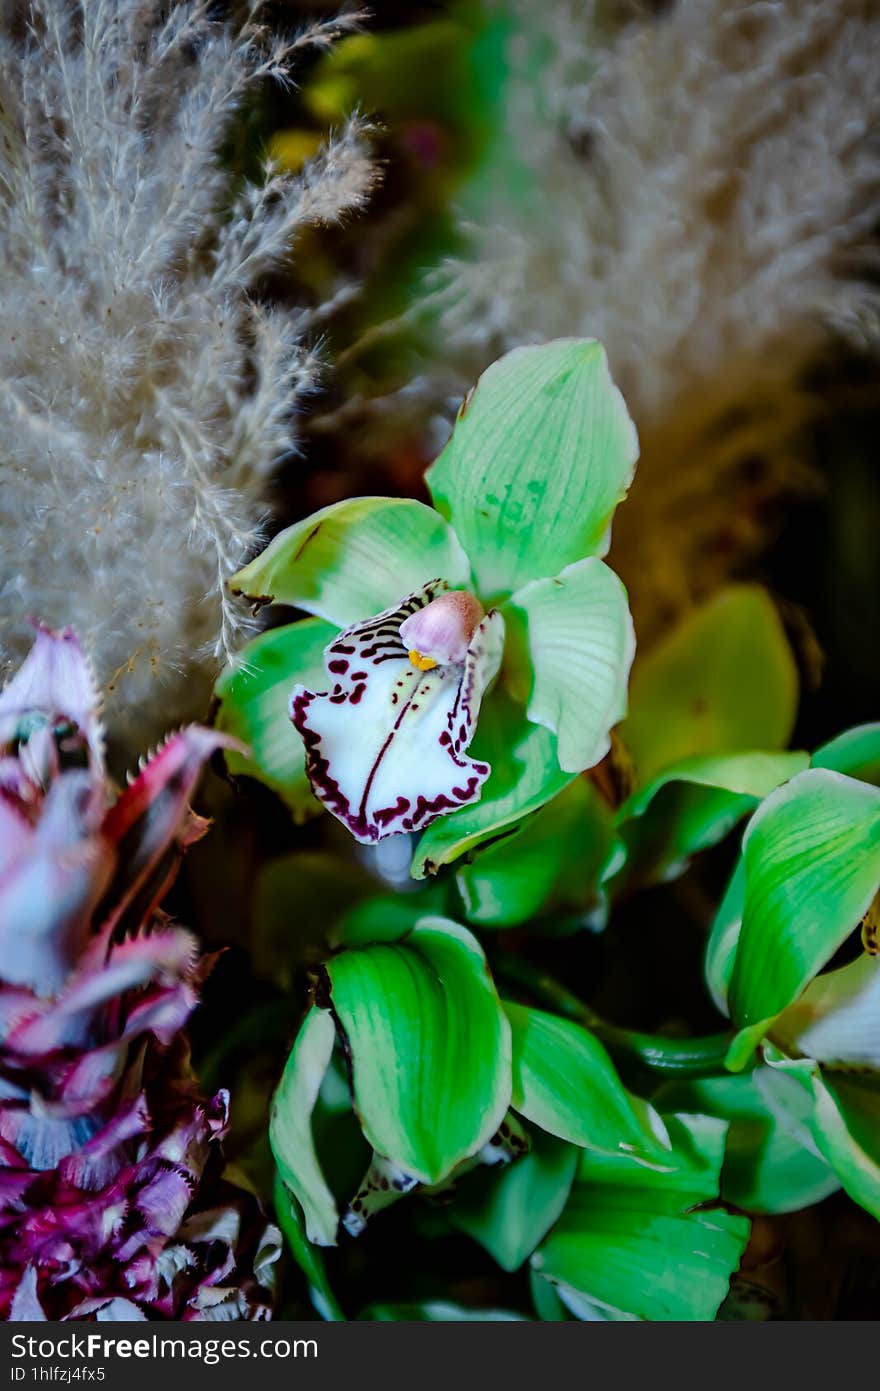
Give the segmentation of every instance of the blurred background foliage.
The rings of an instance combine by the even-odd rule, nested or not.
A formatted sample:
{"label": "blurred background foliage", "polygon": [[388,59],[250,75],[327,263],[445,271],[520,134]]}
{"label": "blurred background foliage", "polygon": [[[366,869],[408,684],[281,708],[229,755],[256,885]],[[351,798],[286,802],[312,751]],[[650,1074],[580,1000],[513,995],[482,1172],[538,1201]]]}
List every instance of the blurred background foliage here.
{"label": "blurred background foliage", "polygon": [[[787,750],[810,750],[880,709],[880,583],[875,277],[869,252],[877,214],[876,164],[872,194],[860,172],[852,234],[834,227],[836,187],[827,194],[829,226],[801,226],[773,205],[789,195],[764,167],[765,218],[782,223],[752,257],[707,239],[706,284],[697,287],[693,351],[681,351],[664,329],[665,285],[689,245],[707,237],[690,202],[677,226],[657,225],[651,263],[638,286],[641,337],[626,343],[627,298],[596,311],[596,337],[611,322],[610,359],[642,433],[643,462],[616,526],[612,560],[628,584],[639,641],[628,716],[606,761],[511,836],[437,882],[413,886],[393,852],[361,854],[329,817],[297,827],[268,788],[241,778],[237,796],[218,779],[203,794],[216,828],[190,855],[179,908],[209,945],[226,945],[193,1032],[204,1082],[231,1085],[235,1102],[231,1156],[269,1193],[273,1174],[266,1133],[268,1099],[303,1008],[309,974],[330,947],[404,930],[420,911],[444,911],[479,928],[496,973],[511,958],[560,979],[609,1025],[683,1038],[725,1027],[703,984],[704,943],[735,859],[742,818],[799,765]],[[565,332],[565,268],[551,269],[543,293],[557,302],[530,325],[499,300],[493,321],[490,271],[485,300],[449,297],[450,267],[472,263],[474,227],[490,239],[506,208],[533,229],[571,217],[572,183],[555,208],[528,130],[515,124],[524,88],[545,105],[540,119],[586,177],[600,157],[593,128],[552,100],[655,40],[669,61],[669,25],[693,39],[671,107],[685,100],[716,5],[605,3],[579,33],[577,6],[550,5],[540,24],[526,6],[461,3],[378,3],[362,31],[315,60],[294,91],[269,91],[245,113],[228,155],[245,170],[264,148],[293,171],[354,108],[370,117],[383,180],[367,211],[341,228],[308,232],[291,267],[263,287],[277,301],[320,304],[325,376],[303,419],[301,450],[282,467],[272,488],[273,531],[339,498],[370,493],[423,497],[422,472],[443,441],[464,386],[510,341]],[[759,1218],[723,1317],[875,1318],[880,1250],[876,1221],[837,1191],[804,1211]],[[343,1291],[347,1315],[383,1300],[395,1316],[421,1299],[530,1311],[526,1272],[506,1275],[449,1221],[443,1205],[416,1203],[395,1206],[361,1238],[331,1253],[310,1284]],[[835,45],[877,19],[871,5],[786,6],[792,85],[811,62],[814,84],[842,81]],[[786,114],[785,68],[766,62],[764,99],[781,124],[797,125],[797,100]],[[724,117],[725,76],[709,53],[696,91]],[[736,294],[767,303],[752,346],[729,306]],[[750,177],[741,148],[721,143],[717,187]],[[688,131],[656,131],[658,167],[669,169],[669,139],[686,163]],[[284,1307],[294,1316],[309,1316],[303,1279],[291,1265]],[[590,331],[590,301],[571,285],[571,334]],[[649,1092],[655,1084],[637,1060],[616,1057],[627,1083]],[[782,284],[788,234],[793,259],[806,241],[800,314],[797,271]],[[824,321],[815,306],[837,274],[847,286]],[[279,24],[317,9],[287,2],[274,7]],[[734,281],[712,277],[712,257],[730,253]],[[663,366],[658,369],[643,327],[654,318]],[[732,767],[723,758],[760,750],[764,763]],[[645,128],[639,156],[650,165],[652,130]],[[724,214],[703,199],[707,225]],[[609,266],[608,295],[622,291]]]}

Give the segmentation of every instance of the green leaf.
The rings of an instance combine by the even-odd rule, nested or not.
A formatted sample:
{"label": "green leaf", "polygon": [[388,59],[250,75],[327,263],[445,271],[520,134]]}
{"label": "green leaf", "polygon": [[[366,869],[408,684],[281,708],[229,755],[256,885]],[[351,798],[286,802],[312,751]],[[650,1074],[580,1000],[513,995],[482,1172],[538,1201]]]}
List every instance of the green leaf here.
{"label": "green leaf", "polygon": [[814,753],[811,763],[813,767],[833,770],[875,785],[880,785],[880,722],[856,727],[843,733],[821,747]]}
{"label": "green leaf", "polygon": [[626,863],[614,880],[617,889],[669,879],[684,870],[691,856],[716,844],[774,788],[806,767],[809,761],[807,753],[746,752],[722,755],[696,756],[664,770],[633,795],[620,808],[617,819],[626,853]]}
{"label": "green leaf", "polygon": [[600,881],[612,843],[611,814],[606,804],[588,779],[577,778],[550,802],[502,838],[479,850],[472,860],[457,871],[456,880],[468,920],[484,927],[507,927],[526,922],[545,909],[558,906],[592,909],[600,907]]}
{"label": "green leaf", "polygon": [[767,1066],[738,1076],[726,1075],[664,1085],[652,1098],[660,1109],[708,1114],[730,1122],[721,1179],[721,1196],[728,1202],[753,1213],[777,1214],[795,1211],[819,1202],[840,1187],[838,1178],[817,1150],[809,1130],[811,1100],[795,1085],[793,1096],[789,1079]]}
{"label": "green leaf", "polygon": [[730,1014],[742,1032],[732,1047],[728,1066],[741,1066],[778,1014],[800,994],[860,921],[880,885],[880,789],[827,770],[809,769],[767,797],[748,825],[743,843],[746,879],[744,913],[730,986]]}
{"label": "green leaf", "polygon": [[269,1132],[271,1146],[281,1178],[303,1209],[308,1240],[317,1245],[326,1246],[336,1245],[339,1218],[335,1200],[323,1175],[315,1149],[311,1120],[322,1082],[329,1065],[335,1039],[335,1026],[330,1013],[313,1007],[306,1015],[286,1064],[279,1086],[272,1101]]}
{"label": "green leaf", "polygon": [[727,1124],[705,1116],[678,1116],[668,1122],[674,1145],[675,1167],[666,1172],[653,1171],[624,1158],[584,1154],[572,1194],[560,1220],[532,1258],[533,1269],[556,1285],[561,1296],[577,1316],[673,1320],[711,1320],[722,1302],[747,1241],[749,1222],[718,1209],[694,1210],[717,1197]]}
{"label": "green leaf", "polygon": [[345,1316],[336,1298],[328,1279],[322,1252],[308,1241],[305,1233],[302,1211],[286,1187],[280,1175],[276,1173],[273,1197],[276,1216],[290,1252],[306,1278],[312,1303],[316,1310],[325,1321],[345,1321]]}
{"label": "green leaf", "polygon": [[423,916],[442,914],[446,900],[445,886],[439,883],[431,883],[412,893],[390,893],[374,895],[353,906],[344,914],[329,938],[334,946],[348,946],[365,945],[372,942],[397,940],[405,936]]}
{"label": "green leaf", "polygon": [[241,740],[250,749],[250,758],[231,750],[225,753],[226,766],[232,775],[245,774],[264,782],[284,799],[298,822],[323,811],[306,778],[304,745],[289,720],[288,707],[292,686],[298,681],[319,690],[327,684],[322,652],[338,630],[317,619],[310,619],[270,630],[246,644],[236,667],[227,667],[214,686],[219,705],[215,720],[217,727]]}
{"label": "green leaf", "polygon": [[440,1182],[458,1162],[476,1153],[498,1128],[510,1101],[510,1031],[479,945],[469,931],[443,918],[427,918],[402,941],[348,949],[327,962],[334,1011],[347,1037],[351,1059],[355,1103],[365,1135],[376,1151],[409,1174],[428,1184]]}
{"label": "green leaf", "polygon": [[637,436],[621,396],[611,380],[603,348],[592,340],[562,339],[548,344],[516,348],[487,369],[459,413],[451,439],[425,476],[437,507],[451,521],[473,565],[479,594],[493,603],[532,580],[554,575],[573,562],[607,551],[611,516],[630,485],[638,451]]}
{"label": "green leaf", "polygon": [[512,1032],[513,1084],[511,1106],[532,1123],[568,1142],[604,1154],[623,1154],[647,1163],[664,1165],[668,1160],[668,1151],[636,1111],[603,1045],[578,1023],[539,1010],[504,1001]]}
{"label": "green leaf", "polygon": [[258,974],[273,981],[287,991],[291,989],[297,971],[329,944],[336,945],[336,924],[356,905],[376,892],[377,882],[362,865],[323,851],[297,851],[264,862],[254,881],[252,920],[249,942],[253,964]]}
{"label": "green leaf", "polygon": [[463,1184],[450,1211],[453,1224],[482,1245],[505,1271],[512,1272],[522,1265],[558,1218],[567,1200],[577,1165],[578,1152],[575,1147],[539,1131],[534,1133],[530,1151],[510,1164],[474,1175]]}
{"label": "green leaf", "polygon": [[429,581],[443,577],[454,587],[470,585],[470,566],[454,534],[437,511],[415,500],[364,496],[333,504],[279,533],[267,548],[229,581],[232,590],[260,603],[275,602],[297,606],[333,624],[337,630],[383,611]]}
{"label": "green leaf", "polygon": [[488,762],[492,770],[485,784],[479,801],[434,822],[421,837],[413,862],[412,875],[417,878],[432,874],[539,808],[564,789],[572,780],[572,775],[561,771],[556,755],[556,740],[549,731],[526,720],[522,709],[496,689],[483,705],[476,736],[469,751],[470,757]]}
{"label": "green leaf", "polygon": [[595,765],[610,748],[610,729],[626,714],[627,682],[635,650],[635,637],[624,586],[611,569],[594,556],[566,567],[557,577],[532,581],[514,594],[509,604],[524,621],[534,677],[527,710],[528,718],[557,734],[560,767],[569,772],[579,772]]}
{"label": "green leaf", "polygon": [[798,684],[796,668],[777,610],[766,592],[758,586],[734,585],[724,590],[685,620],[666,638],[636,660],[630,684],[630,712],[620,731],[632,754],[640,787],[669,767],[693,756],[784,747],[789,739],[797,710]]}

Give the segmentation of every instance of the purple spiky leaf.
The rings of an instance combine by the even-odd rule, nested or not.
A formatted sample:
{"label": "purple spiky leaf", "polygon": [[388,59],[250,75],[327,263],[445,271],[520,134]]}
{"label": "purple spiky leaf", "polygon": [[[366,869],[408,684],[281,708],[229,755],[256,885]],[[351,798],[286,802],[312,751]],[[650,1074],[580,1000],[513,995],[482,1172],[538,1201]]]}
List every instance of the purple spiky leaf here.
{"label": "purple spiky leaf", "polygon": [[210,1103],[200,1097],[183,1031],[214,957],[200,956],[193,936],[170,921],[157,905],[185,850],[208,826],[189,806],[199,775],[222,737],[195,727],[174,734],[115,803],[104,774],[92,676],[72,635],[39,630],[33,653],[0,697],[0,1317],[17,1319],[118,1318],[266,1318],[271,1312],[271,1266],[278,1239],[250,1195],[224,1179],[220,1145],[228,1123],[228,1096],[222,1091]]}

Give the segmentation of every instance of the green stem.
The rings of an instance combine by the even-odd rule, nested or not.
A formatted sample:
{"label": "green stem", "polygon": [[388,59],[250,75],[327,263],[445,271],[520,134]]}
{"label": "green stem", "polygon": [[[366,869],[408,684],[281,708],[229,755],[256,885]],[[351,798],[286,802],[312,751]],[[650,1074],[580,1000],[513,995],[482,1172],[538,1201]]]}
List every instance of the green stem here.
{"label": "green stem", "polygon": [[604,1043],[613,1054],[637,1061],[648,1070],[665,1076],[696,1077],[716,1074],[724,1071],[724,1062],[732,1037],[728,1032],[701,1037],[678,1039],[626,1029],[609,1023],[553,978],[528,962],[501,952],[493,958],[497,974],[520,986],[537,1001],[555,1012],[582,1024]]}

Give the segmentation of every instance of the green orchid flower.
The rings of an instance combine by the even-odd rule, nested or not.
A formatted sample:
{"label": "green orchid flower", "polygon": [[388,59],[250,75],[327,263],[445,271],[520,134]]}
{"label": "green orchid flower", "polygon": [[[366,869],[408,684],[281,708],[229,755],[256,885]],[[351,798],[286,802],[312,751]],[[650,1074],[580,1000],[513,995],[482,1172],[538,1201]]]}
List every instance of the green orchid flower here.
{"label": "green orchid flower", "polygon": [[429,832],[420,843],[414,875],[430,872],[548,801],[607,752],[611,727],[625,714],[627,682],[635,645],[624,585],[604,562],[614,509],[629,488],[637,456],[637,436],[598,342],[564,340],[515,350],[488,368],[462,406],[448,444],[425,476],[436,507],[406,499],[359,497],[324,509],[283,532],[231,582],[234,590],[260,603],[282,602],[314,616],[254,640],[239,670],[225,673],[218,684],[220,727],[235,731],[250,744],[256,763],[232,768],[262,776],[284,794],[300,817],[311,810],[304,784],[364,844],[401,832]]}
{"label": "green orchid flower", "polygon": [[[758,1046],[766,1063],[780,1074],[773,1101],[781,1113],[801,1115],[805,1093],[810,1103],[807,1126],[800,1126],[811,1149],[829,1164],[850,1196],[880,1218],[880,956],[876,950],[880,913],[880,724],[850,730],[812,755],[811,765],[772,792],[760,805],[745,830],[742,855],[718,913],[707,948],[706,979],[718,1007],[729,1014],[737,1032],[728,1052],[727,1067],[736,1073],[751,1065]],[[849,961],[837,955],[848,944]]]}

